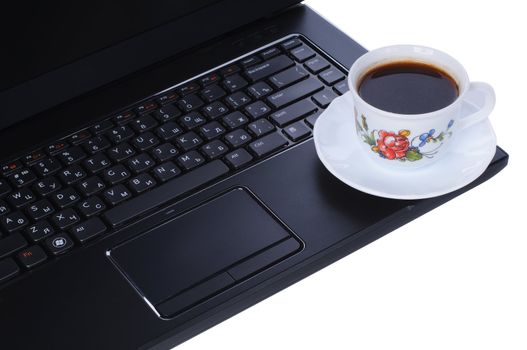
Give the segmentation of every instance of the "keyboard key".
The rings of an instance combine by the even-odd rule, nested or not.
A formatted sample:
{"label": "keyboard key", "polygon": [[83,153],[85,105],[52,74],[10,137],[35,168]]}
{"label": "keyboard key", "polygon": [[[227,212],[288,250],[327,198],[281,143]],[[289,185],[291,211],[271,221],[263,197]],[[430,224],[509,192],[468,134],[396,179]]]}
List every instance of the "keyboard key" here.
{"label": "keyboard key", "polygon": [[53,158],[47,158],[45,159],[40,161],[36,163],[33,167],[34,171],[41,177],[43,177],[52,174],[61,169],[61,165],[58,161]]}
{"label": "keyboard key", "polygon": [[271,120],[279,126],[282,127],[307,115],[316,111],[317,107],[310,99],[306,99],[295,103],[270,115]]}
{"label": "keyboard key", "polygon": [[209,103],[214,101],[225,96],[226,96],[226,92],[219,86],[215,84],[205,88],[201,93],[202,98]]}
{"label": "keyboard key", "polygon": [[107,211],[104,215],[107,220],[114,227],[138,216],[156,207],[174,199],[224,175],[230,170],[221,160],[215,160],[168,182],[142,194]]}
{"label": "keyboard key", "polygon": [[8,178],[12,184],[16,187],[21,187],[26,185],[36,180],[36,176],[35,175],[31,170],[22,168],[22,169],[17,170],[9,175]]}
{"label": "keyboard key", "polygon": [[36,198],[35,194],[29,189],[30,188],[25,187],[11,193],[6,197],[7,201],[13,206],[17,208],[23,207],[29,203],[33,202]]}
{"label": "keyboard key", "polygon": [[190,151],[178,157],[177,160],[179,164],[183,169],[188,170],[192,169],[204,163],[205,159],[196,151]]}
{"label": "keyboard key", "polygon": [[163,162],[173,158],[174,157],[178,154],[178,152],[177,148],[173,145],[169,143],[165,143],[155,148],[151,151],[151,153],[154,158],[160,162]]}
{"label": "keyboard key", "polygon": [[150,130],[154,128],[158,125],[157,121],[152,117],[148,115],[146,115],[136,119],[131,123],[130,124],[133,129],[137,132],[142,133]]}
{"label": "keyboard key", "polygon": [[180,125],[182,125],[186,130],[190,130],[206,123],[207,121],[202,115],[196,112],[192,112],[180,118],[179,121]]}
{"label": "keyboard key", "polygon": [[230,129],[234,129],[249,122],[249,118],[242,113],[238,111],[231,113],[222,118],[223,123]]}
{"label": "keyboard key", "polygon": [[266,96],[271,93],[273,92],[273,90],[267,83],[263,82],[258,82],[252,85],[247,89],[250,95],[257,99]]}
{"label": "keyboard key", "polygon": [[14,233],[4,238],[0,239],[0,259],[6,257],[27,246],[27,242],[20,233]]}
{"label": "keyboard key", "polygon": [[183,96],[185,96],[195,92],[199,90],[200,88],[200,86],[195,82],[189,82],[191,83],[187,83],[177,88],[178,93]]}
{"label": "keyboard key", "polygon": [[152,114],[160,123],[164,123],[173,119],[180,116],[181,112],[177,107],[172,104],[167,104],[152,113]]}
{"label": "keyboard key", "polygon": [[235,169],[238,169],[243,166],[250,162],[253,158],[245,149],[241,148],[231,152],[225,156],[225,159],[228,164]]}
{"label": "keyboard key", "polygon": [[15,171],[20,170],[23,166],[22,162],[20,160],[16,160],[6,163],[4,163],[0,169],[2,175],[6,176],[10,174]]}
{"label": "keyboard key", "polygon": [[241,129],[237,129],[225,135],[225,139],[228,144],[232,147],[234,148],[239,147],[246,144],[247,143],[251,140],[251,137],[245,130]]}
{"label": "keyboard key", "polygon": [[299,66],[294,66],[269,78],[269,81],[278,89],[282,88],[289,85],[299,81],[309,76],[308,72],[303,68]]}
{"label": "keyboard key", "polygon": [[41,247],[37,245],[33,245],[23,250],[17,254],[17,259],[22,266],[27,269],[31,269],[47,260],[47,255]]}
{"label": "keyboard key", "polygon": [[294,62],[288,57],[284,55],[280,55],[270,59],[264,62],[251,67],[245,71],[245,75],[253,82],[257,81],[274,74],[282,70],[290,67],[294,65]]}
{"label": "keyboard key", "polygon": [[115,205],[123,201],[132,197],[132,195],[128,189],[124,186],[124,185],[120,184],[106,190],[103,192],[103,196],[107,202],[111,204],[111,205]]}
{"label": "keyboard key", "polygon": [[125,142],[111,148],[107,151],[109,158],[115,162],[119,162],[135,154],[136,153],[134,148],[129,145],[129,144]]}
{"label": "keyboard key", "polygon": [[229,111],[227,107],[222,103],[218,101],[216,101],[207,106],[203,108],[203,113],[210,119],[215,119],[222,115],[223,115]]}
{"label": "keyboard key", "polygon": [[68,185],[72,184],[86,177],[88,175],[87,174],[79,165],[75,164],[66,168],[58,173],[58,177],[62,180],[62,182]]}
{"label": "keyboard key", "polygon": [[338,83],[333,86],[334,91],[338,93],[339,95],[343,95],[345,93],[349,91],[348,82],[345,80]]}
{"label": "keyboard key", "polygon": [[134,136],[134,132],[133,131],[129,126],[125,125],[117,127],[111,130],[106,134],[112,143],[117,144],[126,140]]}
{"label": "keyboard key", "polygon": [[226,90],[230,93],[232,93],[248,85],[248,82],[244,79],[238,74],[234,74],[224,79],[223,84]]}
{"label": "keyboard key", "polygon": [[329,62],[320,56],[317,55],[316,57],[310,59],[304,63],[304,65],[311,73],[316,74],[329,67],[330,66]]}
{"label": "keyboard key", "polygon": [[84,149],[90,154],[94,154],[111,146],[111,144],[106,137],[105,137],[101,135],[94,137],[89,140],[83,144]]}
{"label": "keyboard key", "polygon": [[10,212],[10,209],[6,202],[0,199],[0,215],[2,215],[6,214]]}
{"label": "keyboard key", "polygon": [[227,104],[232,108],[235,109],[239,108],[247,104],[251,101],[250,97],[245,94],[244,92],[238,91],[233,94],[228,96],[226,99]]}
{"label": "keyboard key", "polygon": [[201,148],[202,153],[204,153],[206,157],[210,159],[214,159],[219,157],[226,153],[228,151],[228,147],[221,141],[219,140],[215,140],[205,145]]}
{"label": "keyboard key", "polygon": [[297,141],[305,137],[309,136],[311,132],[309,128],[307,127],[303,121],[299,121],[297,122],[292,124],[284,128],[284,132],[287,136],[287,137],[293,141]]}
{"label": "keyboard key", "polygon": [[51,200],[60,208],[64,208],[73,204],[80,200],[80,196],[73,188],[69,187],[58,191],[54,193],[50,196]]}
{"label": "keyboard key", "polygon": [[67,141],[74,145],[78,145],[84,142],[90,138],[92,136],[89,130],[85,129],[78,132],[72,135],[67,138]]}
{"label": "keyboard key", "polygon": [[48,152],[48,154],[52,155],[52,156],[57,154],[62,151],[68,147],[68,145],[66,142],[62,141],[58,141],[56,142],[51,144],[44,148]]}
{"label": "keyboard key", "polygon": [[132,111],[125,111],[116,115],[112,118],[113,122],[120,126],[124,125],[129,122],[133,120],[136,116]]}
{"label": "keyboard key", "polygon": [[255,55],[244,58],[240,62],[240,63],[244,69],[258,63],[262,61],[263,60],[259,57]]}
{"label": "keyboard key", "polygon": [[30,166],[37,162],[38,161],[42,160],[47,157],[47,155],[41,148],[40,150],[36,150],[22,157],[22,161],[25,165]]}
{"label": "keyboard key", "polygon": [[147,173],[143,173],[133,178],[128,182],[128,186],[134,193],[138,194],[155,186],[156,185],[156,181],[148,174]]}
{"label": "keyboard key", "polygon": [[266,49],[260,53],[260,57],[265,60],[267,60],[271,58],[280,54],[281,52],[278,48],[274,47]]}
{"label": "keyboard key", "polygon": [[103,171],[102,174],[103,179],[107,182],[112,185],[116,184],[126,179],[131,176],[131,174],[129,170],[125,168],[125,166],[121,164],[119,164]]}
{"label": "keyboard key", "polygon": [[103,182],[99,176],[93,176],[83,181],[78,184],[79,191],[85,196],[90,196],[102,190],[106,187],[104,182]]}
{"label": "keyboard key", "polygon": [[61,233],[50,237],[45,240],[45,244],[48,251],[52,254],[56,256],[62,254],[71,249],[75,245],[71,239],[66,233]]}
{"label": "keyboard key", "polygon": [[187,151],[202,144],[202,140],[195,132],[191,131],[177,137],[175,141],[178,146],[185,151]]}
{"label": "keyboard key", "polygon": [[127,164],[130,170],[136,174],[147,170],[154,166],[155,164],[154,160],[147,154],[146,153],[142,153],[140,154],[129,159],[128,158]]}
{"label": "keyboard key", "polygon": [[70,208],[69,208],[62,211],[56,213],[51,216],[51,220],[58,228],[62,230],[78,222],[80,222],[81,219],[74,209]]}
{"label": "keyboard key", "polygon": [[70,234],[81,244],[83,244],[92,239],[102,234],[106,231],[106,226],[98,217],[94,217],[78,225],[73,226],[70,230]]}
{"label": "keyboard key", "polygon": [[85,158],[86,154],[83,149],[79,146],[75,146],[65,150],[59,153],[57,156],[64,164],[69,165],[73,164]]}
{"label": "keyboard key", "polygon": [[109,120],[104,120],[94,125],[90,128],[91,132],[95,134],[96,135],[98,135],[114,127],[114,124]]}
{"label": "keyboard key", "polygon": [[232,64],[224,68],[220,71],[220,74],[224,77],[228,76],[237,72],[241,70],[240,69],[236,64]]}
{"label": "keyboard key", "polygon": [[153,101],[146,101],[136,107],[134,110],[137,114],[144,114],[152,111],[157,108],[157,104]]}
{"label": "keyboard key", "polygon": [[36,192],[41,196],[45,196],[61,188],[61,185],[59,181],[53,176],[52,176],[45,178],[35,183],[33,187]]}
{"label": "keyboard key", "polygon": [[271,111],[271,108],[266,104],[262,101],[257,101],[245,107],[245,111],[251,116],[253,120],[261,117],[265,115]]}
{"label": "keyboard key", "polygon": [[323,88],[323,84],[318,80],[312,77],[309,78],[289,87],[286,88],[267,97],[267,99],[275,108],[279,108],[285,105],[307,96]]}
{"label": "keyboard key", "polygon": [[11,188],[7,182],[1,179],[0,180],[0,196],[2,196],[11,191]]}
{"label": "keyboard key", "polygon": [[299,62],[303,62],[310,58],[314,57],[315,53],[312,49],[305,45],[302,45],[298,47],[291,50],[290,53],[295,59],[295,60]]}
{"label": "keyboard key", "polygon": [[146,133],[141,134],[133,139],[132,139],[131,143],[136,149],[140,151],[144,151],[153,147],[159,144],[159,138],[155,137],[153,133],[149,132],[144,132]]}
{"label": "keyboard key", "polygon": [[333,67],[330,68],[324,71],[319,74],[319,78],[327,85],[332,85],[339,81],[344,79],[345,77],[344,73],[343,73],[339,70]]}
{"label": "keyboard key", "polygon": [[302,43],[299,38],[292,38],[282,42],[280,46],[285,50],[289,50],[299,46],[303,44]]}
{"label": "keyboard key", "polygon": [[172,139],[183,132],[181,128],[176,123],[171,121],[166,123],[158,128],[156,131],[157,134],[162,140],[167,141]]}
{"label": "keyboard key", "polygon": [[312,114],[305,119],[306,123],[312,128],[314,127],[316,121],[320,115],[321,113],[321,111],[319,111],[317,112]]}
{"label": "keyboard key", "polygon": [[172,162],[170,161],[162,164],[158,166],[153,169],[153,173],[154,175],[159,181],[164,182],[170,179],[171,179],[181,173],[180,169]]}
{"label": "keyboard key", "polygon": [[90,217],[99,213],[106,209],[106,205],[105,204],[99,197],[95,196],[88,198],[80,203],[79,203],[77,207],[81,214],[86,217]]}
{"label": "keyboard key", "polygon": [[83,162],[84,167],[92,174],[94,174],[111,165],[111,161],[103,153],[99,153],[87,159]]}
{"label": "keyboard key", "polygon": [[286,139],[276,132],[274,132],[257,140],[249,144],[249,148],[253,153],[259,157],[261,157],[271,153],[276,150],[283,147],[283,146],[287,145]]}
{"label": "keyboard key", "polygon": [[179,96],[175,90],[171,90],[163,93],[159,95],[158,96],[156,99],[157,102],[162,105],[168,104],[173,102],[179,98]]}
{"label": "keyboard key", "polygon": [[41,220],[25,228],[25,232],[32,242],[36,243],[47,237],[51,236],[55,233],[55,229],[53,227],[47,220]]}
{"label": "keyboard key", "polygon": [[202,136],[207,140],[211,140],[225,133],[226,129],[218,122],[217,121],[213,121],[199,128],[199,131]]}
{"label": "keyboard key", "polygon": [[249,130],[257,137],[259,137],[268,133],[274,130],[276,128],[266,119],[264,117],[253,122],[248,125]]}
{"label": "keyboard key", "polygon": [[218,81],[219,81],[220,77],[219,74],[215,73],[210,73],[204,76],[199,79],[200,84],[205,87],[206,86],[210,85]]}
{"label": "keyboard key", "polygon": [[18,275],[19,271],[20,271],[18,265],[10,258],[3,260],[0,261],[0,283],[2,283]]}
{"label": "keyboard key", "polygon": [[27,208],[27,212],[30,218],[36,221],[47,216],[48,215],[52,214],[54,212],[54,208],[50,202],[46,199],[42,199],[32,204]]}
{"label": "keyboard key", "polygon": [[195,94],[191,94],[193,95],[189,95],[178,101],[178,104],[179,108],[185,112],[189,112],[203,106],[203,101]]}
{"label": "keyboard key", "polygon": [[312,97],[313,99],[317,104],[318,105],[323,108],[327,108],[334,98],[338,97],[333,91],[329,90],[326,89],[318,92]]}

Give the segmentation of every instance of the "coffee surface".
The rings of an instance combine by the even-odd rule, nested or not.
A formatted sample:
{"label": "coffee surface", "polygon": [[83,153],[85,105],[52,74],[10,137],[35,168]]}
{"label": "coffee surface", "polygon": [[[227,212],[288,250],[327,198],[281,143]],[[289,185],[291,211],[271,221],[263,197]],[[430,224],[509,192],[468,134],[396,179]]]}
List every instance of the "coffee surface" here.
{"label": "coffee surface", "polygon": [[359,84],[358,93],[367,103],[385,111],[402,114],[419,114],[431,112],[444,108],[454,102],[458,96],[458,86],[452,77],[437,67],[424,63],[412,61],[399,61],[385,64],[374,68],[365,74]]}

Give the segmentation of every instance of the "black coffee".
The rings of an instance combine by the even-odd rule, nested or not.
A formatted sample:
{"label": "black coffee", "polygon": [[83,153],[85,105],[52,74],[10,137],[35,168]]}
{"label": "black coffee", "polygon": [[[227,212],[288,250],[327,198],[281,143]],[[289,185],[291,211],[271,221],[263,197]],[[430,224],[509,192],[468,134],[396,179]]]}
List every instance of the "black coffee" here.
{"label": "black coffee", "polygon": [[458,87],[454,79],[440,68],[424,63],[412,61],[401,61],[379,66],[366,73],[360,82],[358,90],[360,96],[369,104],[386,111],[402,114],[420,114],[435,111],[443,108],[455,101],[459,94]]}

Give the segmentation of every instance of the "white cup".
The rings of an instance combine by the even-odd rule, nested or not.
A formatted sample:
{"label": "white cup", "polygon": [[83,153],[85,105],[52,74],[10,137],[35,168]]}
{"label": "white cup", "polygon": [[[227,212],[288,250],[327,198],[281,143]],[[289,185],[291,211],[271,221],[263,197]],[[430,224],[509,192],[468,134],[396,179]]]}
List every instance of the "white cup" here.
{"label": "white cup", "polygon": [[[444,154],[452,139],[460,134],[462,130],[488,118],[495,104],[495,94],[493,88],[488,84],[480,82],[470,82],[467,73],[461,64],[451,56],[435,49],[412,45],[396,45],[373,50],[363,55],[352,65],[348,78],[350,90],[345,96],[353,101],[357,134],[365,152],[369,154],[374,161],[384,167],[407,168],[415,168],[433,163]],[[358,85],[365,74],[375,67],[398,61],[416,61],[438,67],[450,75],[458,85],[459,95],[456,100],[444,108],[424,114],[398,114],[379,109],[365,102],[358,93]]]}

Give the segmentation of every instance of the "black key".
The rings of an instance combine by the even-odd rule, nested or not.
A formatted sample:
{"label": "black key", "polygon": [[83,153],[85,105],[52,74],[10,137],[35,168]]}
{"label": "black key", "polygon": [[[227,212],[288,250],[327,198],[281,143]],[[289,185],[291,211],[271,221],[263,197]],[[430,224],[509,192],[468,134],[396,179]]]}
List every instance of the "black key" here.
{"label": "black key", "polygon": [[223,77],[225,77],[235,73],[239,71],[240,69],[237,65],[233,64],[231,65],[226,67],[221,70],[220,73]]}
{"label": "black key", "polygon": [[274,130],[276,128],[266,119],[264,117],[253,122],[248,125],[248,129],[257,137],[259,137],[268,133]]}
{"label": "black key", "polygon": [[52,174],[61,169],[61,165],[58,161],[53,158],[47,158],[45,159],[37,162],[33,167],[33,168],[38,175],[42,177]]}
{"label": "black key", "polygon": [[176,141],[177,145],[185,151],[187,151],[202,144],[202,140],[195,132],[191,131],[177,137],[175,141]]}
{"label": "black key", "polygon": [[253,120],[261,117],[265,115],[271,111],[271,108],[266,104],[262,101],[256,101],[256,102],[249,105],[245,107],[245,111],[251,116]]}
{"label": "black key", "polygon": [[173,145],[169,143],[165,143],[155,148],[151,151],[152,156],[157,160],[160,162],[163,162],[168,160],[174,157],[178,154],[178,152],[177,148]]}
{"label": "black key", "polygon": [[11,188],[7,182],[1,179],[0,180],[0,196],[2,196],[7,193],[11,191]]}
{"label": "black key", "polygon": [[118,114],[112,118],[113,122],[114,122],[118,125],[121,126],[133,120],[136,116],[132,111],[125,111],[123,112]]}
{"label": "black key", "polygon": [[250,97],[245,94],[244,92],[238,91],[233,94],[228,96],[226,99],[227,104],[232,108],[234,109],[239,108],[247,104],[251,101]]}
{"label": "black key", "polygon": [[80,146],[76,146],[65,150],[59,153],[57,156],[64,164],[69,165],[73,164],[85,158],[86,154]]}
{"label": "black key", "polygon": [[128,182],[128,186],[134,193],[138,194],[155,186],[156,185],[156,181],[148,174],[147,173],[143,173],[133,178]]}
{"label": "black key", "polygon": [[310,99],[306,99],[293,104],[270,115],[271,120],[277,124],[278,126],[282,127],[307,115],[317,110],[316,104],[312,103]]}
{"label": "black key", "polygon": [[149,155],[145,153],[140,154],[129,159],[128,158],[127,164],[130,169],[135,173],[139,173],[148,169],[155,165],[154,161]]}
{"label": "black key", "polygon": [[223,84],[223,85],[228,92],[232,93],[248,85],[248,82],[244,79],[238,74],[234,74],[224,79]]}
{"label": "black key", "polygon": [[152,117],[148,115],[146,115],[136,119],[130,124],[134,130],[140,133],[148,131],[152,129],[158,125],[157,121]]}
{"label": "black key", "polygon": [[131,142],[134,147],[138,150],[140,151],[144,151],[153,147],[159,144],[159,138],[155,137],[153,133],[149,132],[144,132],[146,133],[141,134],[133,139]]}
{"label": "black key", "polygon": [[199,128],[199,131],[202,136],[207,140],[211,140],[223,134],[226,130],[221,124],[216,121],[213,121]]}
{"label": "black key", "polygon": [[164,182],[176,176],[181,173],[180,169],[172,162],[170,161],[162,164],[158,166],[153,169],[153,173],[154,175],[159,181]]}
{"label": "black key", "polygon": [[199,90],[200,88],[199,84],[195,82],[189,82],[177,88],[177,92],[178,91],[180,95],[185,96],[195,92]]}
{"label": "black key", "polygon": [[320,56],[317,55],[317,56],[310,59],[304,63],[304,65],[311,73],[316,74],[317,74],[330,66],[329,62]]}
{"label": "black key", "polygon": [[309,76],[309,73],[305,69],[300,66],[294,66],[269,78],[269,80],[276,88],[280,89],[286,86],[290,85],[303,79]]}
{"label": "black key", "polygon": [[173,119],[180,116],[181,112],[177,107],[172,104],[168,104],[153,112],[152,114],[160,123],[164,123]]}
{"label": "black key", "polygon": [[345,80],[334,85],[333,88],[339,95],[343,95],[345,93],[349,91],[348,82]]}
{"label": "black key", "polygon": [[307,127],[303,121],[299,121],[297,122],[292,124],[284,128],[284,132],[287,136],[287,137],[293,141],[297,141],[305,137],[309,136],[311,132],[309,128]]}
{"label": "black key", "polygon": [[41,220],[31,225],[26,228],[25,231],[28,237],[35,243],[36,243],[47,237],[51,236],[55,233],[55,229],[53,227],[47,220]]}
{"label": "black key", "polygon": [[299,62],[303,62],[310,58],[314,57],[315,53],[312,49],[305,45],[303,45],[291,50],[290,53],[295,59],[295,60]]}
{"label": "black key", "polygon": [[6,198],[11,205],[17,208],[23,207],[29,203],[33,202],[36,198],[35,194],[28,188],[26,187],[27,188],[22,188],[9,194]]}
{"label": "black key", "polygon": [[205,101],[209,102],[209,103],[218,99],[225,96],[226,92],[220,87],[216,84],[214,84],[204,89],[201,93],[201,95]]}
{"label": "black key", "polygon": [[18,275],[19,271],[20,271],[18,265],[10,258],[3,260],[0,261],[0,283],[2,283]]}
{"label": "black key", "polygon": [[200,84],[205,87],[218,81],[220,78],[219,74],[215,73],[210,73],[206,75],[199,79]]}
{"label": "black key", "polygon": [[276,132],[274,132],[255,141],[249,144],[249,149],[253,152],[259,157],[266,155],[288,144],[287,143],[286,139]]}
{"label": "black key", "polygon": [[56,213],[51,216],[51,220],[58,228],[62,230],[74,224],[78,223],[81,219],[74,209],[70,208],[69,208],[62,211]]}
{"label": "black key", "polygon": [[1,166],[1,170],[0,170],[3,175],[6,176],[15,171],[20,170],[23,166],[22,162],[20,160],[16,160],[14,161],[13,161],[5,163]]}
{"label": "black key", "polygon": [[205,124],[207,121],[202,115],[196,112],[192,112],[180,118],[179,121],[180,125],[182,125],[185,129],[190,130],[201,125]]}
{"label": "black key", "polygon": [[185,112],[189,112],[200,107],[204,104],[202,100],[195,94],[191,94],[193,95],[189,95],[178,101],[178,105],[182,111],[183,110]]}
{"label": "black key", "polygon": [[106,231],[106,226],[98,217],[94,217],[78,225],[73,226],[70,230],[71,235],[80,243],[83,244],[92,239],[100,235]]}
{"label": "black key", "polygon": [[72,184],[86,177],[88,175],[87,174],[79,165],[75,164],[66,168],[58,173],[59,178],[63,181],[62,182],[68,185]]}
{"label": "black key", "polygon": [[43,151],[45,150],[39,149],[41,150],[36,150],[22,157],[22,162],[28,166],[32,165],[38,161],[42,160],[47,157],[47,154]]}
{"label": "black key", "polygon": [[253,158],[245,149],[241,148],[231,152],[225,156],[225,159],[228,164],[235,169],[238,169],[243,166],[250,162]]}
{"label": "black key", "polygon": [[124,185],[120,184],[119,184],[103,192],[103,195],[106,201],[112,205],[115,205],[129,198],[132,196],[130,192]]}
{"label": "black key", "polygon": [[274,47],[266,49],[260,53],[260,57],[265,60],[267,60],[271,58],[280,54],[281,52],[278,48]]}
{"label": "black key", "polygon": [[124,180],[128,178],[131,174],[129,170],[125,168],[125,166],[121,164],[119,164],[103,171],[102,174],[103,179],[110,184],[113,185]]}
{"label": "black key", "polygon": [[68,147],[68,145],[66,142],[62,141],[58,141],[56,142],[51,144],[46,147],[45,146],[45,150],[51,155],[54,155],[62,151]]}
{"label": "black key", "polygon": [[27,242],[20,233],[14,233],[4,238],[0,239],[0,259],[10,255],[23,248],[27,246]]}
{"label": "black key", "polygon": [[0,199],[0,215],[2,215],[6,214],[10,212],[10,209],[6,202]]}
{"label": "black key", "polygon": [[245,71],[245,75],[253,82],[261,79],[276,73],[295,64],[290,58],[284,55],[280,55],[263,62],[254,66],[253,66]]}
{"label": "black key", "polygon": [[332,85],[339,81],[344,79],[345,77],[344,73],[343,73],[339,70],[333,67],[330,68],[324,71],[319,74],[319,78],[327,85]]}
{"label": "black key", "polygon": [[241,60],[240,63],[244,69],[258,63],[262,61],[263,60],[259,57],[255,55],[251,56],[250,56]]}
{"label": "black key", "polygon": [[311,97],[313,98],[313,99],[317,104],[318,105],[323,108],[327,108],[334,98],[338,97],[333,91],[325,89],[325,90],[320,91]]}
{"label": "black key", "polygon": [[53,176],[52,176],[45,178],[35,183],[33,187],[36,192],[41,196],[45,196],[61,188],[61,185],[59,181]]}
{"label": "black key", "polygon": [[238,111],[231,113],[222,118],[223,123],[226,124],[229,129],[233,129],[237,128],[242,125],[246,124],[249,120],[247,116],[246,116],[242,113]]}
{"label": "black key", "polygon": [[266,98],[275,108],[279,108],[285,105],[295,101],[322,89],[324,87],[322,83],[318,80],[312,77],[309,78],[289,87],[288,87],[283,90],[273,94]]}
{"label": "black key", "polygon": [[257,99],[266,96],[271,93],[273,92],[273,90],[267,83],[263,82],[259,82],[252,85],[247,89],[250,95]]}
{"label": "black key", "polygon": [[37,245],[33,245],[23,250],[17,254],[17,258],[19,262],[24,268],[29,269],[33,268],[38,265],[47,260],[47,255],[41,247]]}
{"label": "black key", "polygon": [[28,224],[28,219],[24,214],[19,211],[13,212],[6,215],[0,217],[0,223],[5,232],[12,232],[18,230],[22,228]]}
{"label": "black key", "polygon": [[36,180],[36,176],[35,175],[31,170],[22,168],[22,169],[17,170],[10,175],[9,174],[8,178],[13,185],[17,187],[21,187],[26,185]]}
{"label": "black key", "polygon": [[67,138],[67,141],[74,145],[78,145],[88,140],[92,136],[89,130],[85,129],[78,132],[72,135]]}
{"label": "black key", "polygon": [[156,131],[157,134],[162,140],[167,141],[173,138],[182,133],[182,130],[179,125],[172,121],[170,121],[159,127]]}
{"label": "black key", "polygon": [[60,190],[54,193],[50,196],[51,200],[60,208],[64,208],[71,205],[80,200],[80,196],[73,188],[69,187],[62,190]]}
{"label": "black key", "polygon": [[156,98],[156,100],[159,104],[163,105],[174,102],[179,96],[175,90],[170,90],[172,91],[168,91],[161,94]]}
{"label": "black key", "polygon": [[107,151],[107,155],[115,162],[119,162],[135,154],[136,153],[135,149],[128,144],[128,143],[125,142],[111,148]]}
{"label": "black key", "polygon": [[84,149],[90,154],[94,154],[111,146],[111,144],[106,137],[105,137],[101,135],[94,137],[89,140],[83,144]]}
{"label": "black key", "polygon": [[50,202],[46,199],[42,199],[28,206],[27,211],[28,215],[35,221],[36,221],[42,218],[53,213],[54,212],[54,208]]}
{"label": "black key", "polygon": [[106,209],[106,205],[105,204],[99,197],[95,196],[88,198],[80,203],[79,203],[77,207],[81,214],[86,217],[90,217],[97,214]]}
{"label": "black key", "polygon": [[206,161],[205,160],[201,154],[200,154],[196,151],[191,151],[179,156],[177,160],[179,164],[183,169],[188,170],[192,169],[204,163]]}
{"label": "black key", "polygon": [[321,111],[312,114],[305,119],[306,123],[312,128],[314,127],[316,121],[320,115],[321,113]]}
{"label": "black key", "polygon": [[157,104],[153,101],[146,101],[136,107],[135,107],[134,111],[138,114],[144,114],[152,111],[157,108]]}
{"label": "black key", "polygon": [[100,191],[105,188],[105,184],[104,183],[99,176],[93,176],[83,181],[78,184],[79,191],[85,196],[90,196]]}
{"label": "black key", "polygon": [[222,103],[218,101],[216,101],[208,105],[203,108],[203,113],[210,119],[214,119],[228,112],[229,111],[227,107]]}
{"label": "black key", "polygon": [[94,174],[111,165],[111,163],[109,159],[103,153],[99,153],[87,159],[83,162],[84,167],[92,174]]}
{"label": "black key", "polygon": [[195,189],[228,173],[229,169],[221,160],[215,160],[175,179],[157,187],[133,199],[111,209],[107,211],[104,215],[108,221],[114,227],[138,216],[148,211]]}
{"label": "black key", "polygon": [[45,242],[46,247],[49,252],[54,255],[59,255],[64,253],[72,248],[74,244],[70,237],[66,233],[61,233],[48,238],[47,238]]}
{"label": "black key", "polygon": [[129,126],[125,125],[124,125],[113,129],[107,132],[107,137],[115,144],[122,142],[134,136],[134,132],[133,131]]}
{"label": "black key", "polygon": [[204,145],[201,149],[202,153],[204,153],[207,158],[212,159],[218,158],[220,156],[224,154],[228,151],[228,147],[221,141],[220,140],[216,140]]}
{"label": "black key", "polygon": [[92,132],[93,133],[97,135],[102,133],[114,127],[114,124],[109,120],[104,120],[92,126],[90,129]]}
{"label": "black key", "polygon": [[292,38],[282,42],[280,46],[285,50],[289,50],[299,46],[303,44],[302,43],[299,38]]}
{"label": "black key", "polygon": [[251,140],[251,137],[245,130],[241,129],[237,129],[225,135],[225,139],[228,144],[232,147],[234,148],[239,147],[246,144],[247,143]]}

